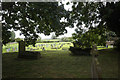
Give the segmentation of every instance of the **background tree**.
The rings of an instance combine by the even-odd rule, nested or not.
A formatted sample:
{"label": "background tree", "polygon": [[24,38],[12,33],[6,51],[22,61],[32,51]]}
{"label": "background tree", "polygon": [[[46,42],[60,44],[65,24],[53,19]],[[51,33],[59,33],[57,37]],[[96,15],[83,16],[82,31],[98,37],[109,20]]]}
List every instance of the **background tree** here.
{"label": "background tree", "polygon": [[120,24],[120,14],[119,16],[120,12],[120,1],[118,2],[110,2],[112,3],[107,2],[106,5],[102,5],[100,9],[99,7],[100,15],[100,16],[103,22],[104,20],[105,24],[106,25],[107,25],[109,29],[117,34],[117,36],[119,36],[120,38],[120,30],[119,32],[120,26],[119,28]]}
{"label": "background tree", "polygon": [[63,42],[67,42],[68,41],[67,37],[62,37],[61,40]]}
{"label": "background tree", "polygon": [[102,36],[100,33],[99,35],[99,28],[94,28],[96,29],[88,30],[87,32],[83,33],[78,33],[80,32],[72,34],[73,35],[73,39],[74,39],[76,40],[72,43],[74,43],[74,47],[85,48],[91,48],[93,44],[101,45],[105,45],[106,41],[106,35],[103,29],[104,34],[103,32]]}
{"label": "background tree", "polygon": [[73,10],[71,12],[70,19],[74,20],[72,22],[73,25],[75,22],[77,27],[75,31],[77,32],[74,35],[73,33],[73,38],[75,39],[74,43],[78,45],[77,47],[85,48],[90,47],[94,44],[100,45],[104,45],[105,43],[105,33],[107,29],[107,26],[103,24],[105,23],[102,21],[101,20],[99,13],[100,13],[99,10],[100,6],[101,8],[102,3],[86,2],[81,2],[77,3],[73,3],[75,4],[72,6]]}
{"label": "background tree", "polygon": [[100,13],[100,17],[102,18],[102,21],[107,22],[105,24],[107,25],[110,30],[115,32],[118,38],[119,36],[119,38],[116,42],[115,40],[115,45],[117,50],[120,50],[120,26],[119,28],[120,24],[120,1],[118,2],[114,2],[108,3],[107,1],[106,5],[104,5],[99,9]]}
{"label": "background tree", "polygon": [[[103,34],[108,35],[105,33],[109,30],[110,30],[116,33],[118,37],[120,35],[119,30],[120,20],[119,22],[120,16],[120,2],[115,2],[109,3],[107,2],[106,4],[99,2],[93,3],[95,2],[80,2],[78,3],[74,3],[73,7],[72,5],[73,10],[71,12],[70,19],[73,20],[71,23],[72,26],[75,22],[77,25],[76,34],[80,35],[81,33],[83,36],[83,32],[84,34],[87,30],[91,30],[90,31],[95,28],[100,28],[97,30],[97,34],[101,35],[105,35]],[[94,33],[93,31],[92,35],[94,36],[95,31]],[[101,37],[106,39],[108,37]],[[79,38],[77,35],[76,38],[78,37]]]}
{"label": "background tree", "polygon": [[13,31],[12,30],[10,40],[14,42],[15,40],[15,32]]}
{"label": "background tree", "polygon": [[65,10],[63,5],[58,5],[58,3],[56,2],[38,2],[14,2],[6,3],[8,2],[3,2],[2,5],[3,14],[2,21],[3,19],[2,27],[3,25],[2,36],[3,34],[2,40],[3,44],[5,44],[9,42],[10,32],[9,30],[13,28],[15,31],[20,30],[21,32],[25,37],[24,41],[25,40],[28,44],[34,44],[38,37],[37,33],[42,33],[46,35],[48,35],[52,32],[55,32],[56,36],[66,33],[66,28],[65,30],[66,24],[65,22],[60,22],[61,18],[65,17],[63,18],[67,19],[65,18],[69,17],[69,12]]}
{"label": "background tree", "polygon": [[41,37],[40,36],[38,37],[36,42],[39,42],[37,43],[41,42]]}
{"label": "background tree", "polygon": [[106,33],[107,41],[113,41],[117,40],[117,34],[116,36],[115,32],[111,31],[108,30]]}
{"label": "background tree", "polygon": [[62,36],[61,41],[66,42],[72,42],[73,40],[73,38],[71,37],[63,37]]}
{"label": "background tree", "polygon": [[15,41],[17,42],[23,40],[20,38],[16,38]]}
{"label": "background tree", "polygon": [[56,35],[53,33],[51,37],[51,39],[57,39]]}

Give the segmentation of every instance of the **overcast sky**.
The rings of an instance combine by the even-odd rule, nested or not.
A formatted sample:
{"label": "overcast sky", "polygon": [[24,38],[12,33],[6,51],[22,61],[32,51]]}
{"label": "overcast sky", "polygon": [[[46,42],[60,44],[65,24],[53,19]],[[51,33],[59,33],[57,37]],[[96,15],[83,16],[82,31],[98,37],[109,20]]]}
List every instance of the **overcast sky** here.
{"label": "overcast sky", "polygon": [[[72,28],[66,27],[67,33],[63,35],[61,35],[57,38],[66,37],[71,37],[73,32],[74,34],[75,32],[75,28],[77,27]],[[39,36],[43,39],[50,39],[52,35],[52,33],[48,36],[43,35],[45,34],[39,34]],[[20,31],[15,31],[16,37],[17,38],[24,38],[24,36],[22,34],[20,37]],[[64,5],[65,9],[68,10],[72,10],[71,6],[72,8],[72,4],[69,5]],[[65,4],[67,1],[67,0],[62,2]]]}

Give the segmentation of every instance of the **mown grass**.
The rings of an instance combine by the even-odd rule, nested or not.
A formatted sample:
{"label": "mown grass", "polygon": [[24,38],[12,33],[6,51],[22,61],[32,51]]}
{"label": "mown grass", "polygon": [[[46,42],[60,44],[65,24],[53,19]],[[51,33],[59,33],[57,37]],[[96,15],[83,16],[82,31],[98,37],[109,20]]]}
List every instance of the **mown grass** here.
{"label": "mown grass", "polygon": [[70,52],[68,51],[51,51],[47,52],[41,52],[42,56],[43,57],[37,60],[31,60],[21,59],[17,59],[17,53],[11,54],[3,54],[3,78],[13,77],[24,78],[90,78],[91,76],[91,69],[90,71],[91,67],[90,68],[91,64],[91,57],[84,56],[78,57],[80,56],[70,56]]}
{"label": "mown grass", "polygon": [[110,47],[109,45],[107,49],[105,46],[97,46],[97,50],[109,49],[112,49],[111,45]]}
{"label": "mown grass", "polygon": [[[3,72],[2,74],[3,78],[91,78],[91,65],[92,57],[90,56],[72,56],[70,55],[70,51],[66,50],[58,50],[54,51],[56,50],[52,51],[43,51],[41,52],[42,58],[36,60],[18,59],[17,56],[19,54],[15,53],[12,53],[2,54],[3,59],[2,61],[3,67],[2,67]],[[98,59],[100,63],[100,66],[102,70],[102,78],[117,78],[118,76],[118,52],[115,51],[111,49],[108,49],[103,51],[104,50],[99,51],[100,55],[99,53]]]}
{"label": "mown grass", "polygon": [[113,49],[103,49],[105,50],[100,50],[99,53],[100,53],[98,57],[99,63],[100,61],[100,65],[102,72],[102,77],[105,78],[118,78],[118,64],[119,58],[118,57],[120,53],[120,52],[116,51]]}

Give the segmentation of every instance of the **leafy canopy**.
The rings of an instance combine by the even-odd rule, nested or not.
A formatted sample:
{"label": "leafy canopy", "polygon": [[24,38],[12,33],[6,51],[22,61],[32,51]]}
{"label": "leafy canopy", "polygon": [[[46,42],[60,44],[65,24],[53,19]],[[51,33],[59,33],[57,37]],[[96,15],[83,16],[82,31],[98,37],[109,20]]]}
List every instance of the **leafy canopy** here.
{"label": "leafy canopy", "polygon": [[3,28],[2,32],[3,34],[3,39],[2,37],[3,44],[7,44],[5,43],[9,42],[10,34],[10,29],[12,29],[12,27],[15,31],[20,30],[21,32],[25,37],[25,41],[29,44],[34,44],[38,37],[38,34],[36,33],[44,33],[45,35],[49,35],[51,31],[52,32],[55,32],[56,36],[63,34],[67,32],[65,28],[67,23],[59,21],[64,17],[66,19],[68,16],[69,18],[69,12],[65,10],[63,5],[58,5],[58,3],[56,2],[52,3],[54,2],[24,2],[10,3],[4,2],[2,3],[3,17],[3,24],[2,22]]}
{"label": "leafy canopy", "polygon": [[77,33],[73,34],[73,36],[76,41],[75,41],[79,46],[80,47],[89,47],[94,43],[96,43],[98,45],[103,45],[105,42],[107,38],[107,36],[106,36],[109,30],[114,31],[117,35],[118,37],[119,35],[119,27],[120,23],[119,21],[120,17],[119,12],[120,14],[120,2],[112,3],[106,3],[106,6],[104,3],[100,2],[95,2],[97,3],[91,2],[80,2],[78,3],[74,3],[73,7],[72,5],[73,10],[71,12],[70,19],[73,19],[72,24],[76,23],[77,29],[76,28],[76,32]]}

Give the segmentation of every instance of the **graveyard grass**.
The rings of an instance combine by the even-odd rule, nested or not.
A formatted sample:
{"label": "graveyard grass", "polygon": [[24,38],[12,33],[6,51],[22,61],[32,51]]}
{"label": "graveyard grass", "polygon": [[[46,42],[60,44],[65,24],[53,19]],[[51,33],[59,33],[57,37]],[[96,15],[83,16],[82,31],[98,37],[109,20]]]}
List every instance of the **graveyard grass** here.
{"label": "graveyard grass", "polygon": [[[2,63],[2,68],[3,72],[2,74],[3,78],[91,78],[91,65],[92,57],[90,56],[70,56],[71,52],[68,50],[70,46],[74,46],[72,44],[68,46],[69,45],[63,45],[62,48],[58,49],[52,49],[49,47],[45,50],[47,51],[42,51],[42,49],[37,50],[35,51],[40,51],[41,53],[42,58],[36,60],[18,59],[17,56],[18,54],[16,50],[16,52],[12,52],[12,49],[9,53],[3,54],[7,51],[4,49],[11,47],[16,47],[19,45],[16,43],[13,44],[4,46],[3,45]],[[102,77],[105,78],[117,78],[118,72],[118,52],[117,52],[113,49],[110,48],[112,47],[105,48],[107,47],[102,46],[98,46],[98,49],[100,54],[98,57],[99,63],[100,61],[100,66],[102,69]],[[39,44],[53,44],[51,43],[36,43]],[[35,47],[31,46],[29,47],[32,48],[36,49]],[[63,42],[61,43],[65,43],[67,42]],[[58,44],[57,42],[56,44]]]}
{"label": "graveyard grass", "polygon": [[[72,56],[70,55],[70,51],[66,50],[56,50],[51,51],[43,51],[41,52],[42,58],[36,60],[18,59],[17,57],[18,53],[11,53],[3,54],[2,56],[3,58],[2,63],[3,67],[2,68],[3,72],[2,74],[3,78],[91,78],[91,63],[92,57],[90,56]],[[118,52],[117,52],[112,49],[106,49],[108,50],[103,50],[99,51],[100,53],[98,59],[100,63],[100,65],[102,69],[102,77],[105,78],[117,78],[118,76],[118,60],[117,55],[118,57]]]}
{"label": "graveyard grass", "polygon": [[60,50],[56,51],[43,51],[41,52],[42,58],[41,58],[37,60],[18,59],[17,58],[17,53],[13,53],[3,54],[3,78],[14,78],[12,77],[17,78],[15,77],[22,78],[90,78],[91,76],[91,70],[90,72],[91,66],[91,57],[81,56],[82,57],[78,56],[70,56],[70,51],[65,50],[61,51]]}

